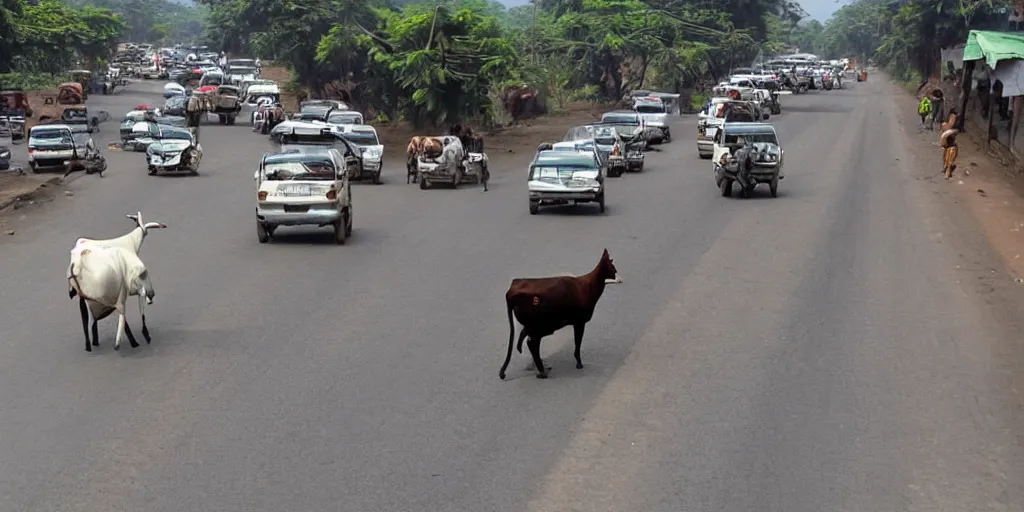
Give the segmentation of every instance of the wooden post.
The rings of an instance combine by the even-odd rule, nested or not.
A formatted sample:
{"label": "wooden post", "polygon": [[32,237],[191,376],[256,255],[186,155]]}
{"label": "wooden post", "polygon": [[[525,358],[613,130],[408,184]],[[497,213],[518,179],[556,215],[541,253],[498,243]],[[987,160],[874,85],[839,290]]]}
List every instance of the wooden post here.
{"label": "wooden post", "polygon": [[958,111],[957,128],[961,133],[965,132],[966,111],[970,93],[973,73],[975,67],[976,61],[972,60],[970,61],[964,61],[964,66],[961,84],[961,92],[960,103]]}

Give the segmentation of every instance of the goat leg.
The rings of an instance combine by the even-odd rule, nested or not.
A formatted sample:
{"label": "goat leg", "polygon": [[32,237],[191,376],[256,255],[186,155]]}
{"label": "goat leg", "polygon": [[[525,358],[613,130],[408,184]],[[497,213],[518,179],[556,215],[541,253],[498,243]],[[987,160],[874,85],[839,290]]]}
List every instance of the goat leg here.
{"label": "goat leg", "polygon": [[148,345],[149,343],[150,345],[151,339],[146,322],[144,297],[147,295],[144,293],[139,295],[139,307],[140,315],[142,319],[142,333]]}
{"label": "goat leg", "polygon": [[582,323],[574,325],[574,339],[575,343],[574,354],[577,369],[582,369],[584,366],[581,360],[581,355],[580,351],[585,329],[585,324]]}
{"label": "goat leg", "polygon": [[91,324],[92,344],[94,346],[99,346],[98,327],[98,321],[94,319]]}
{"label": "goat leg", "polygon": [[531,353],[537,372],[537,378],[544,379],[548,378],[548,372],[549,368],[545,366],[540,356],[540,342],[541,338],[535,337],[531,335],[527,341],[527,345]]}
{"label": "goat leg", "polygon": [[137,348],[141,345],[137,343],[137,342],[130,328],[129,324],[125,321],[125,334],[127,335],[131,348]]}
{"label": "goat leg", "polygon": [[89,335],[88,322],[89,318],[88,309],[84,298],[80,298],[79,303],[84,336],[85,336],[85,348],[88,353],[92,351],[90,343]]}

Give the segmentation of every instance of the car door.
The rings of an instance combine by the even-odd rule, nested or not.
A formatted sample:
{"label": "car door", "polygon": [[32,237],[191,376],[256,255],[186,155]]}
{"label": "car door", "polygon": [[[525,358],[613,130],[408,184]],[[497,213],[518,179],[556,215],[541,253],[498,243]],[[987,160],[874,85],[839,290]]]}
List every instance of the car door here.
{"label": "car door", "polygon": [[342,156],[344,160],[344,165],[348,172],[348,176],[351,177],[360,176],[362,169],[362,160],[360,156],[360,152],[340,134],[335,134],[342,145]]}

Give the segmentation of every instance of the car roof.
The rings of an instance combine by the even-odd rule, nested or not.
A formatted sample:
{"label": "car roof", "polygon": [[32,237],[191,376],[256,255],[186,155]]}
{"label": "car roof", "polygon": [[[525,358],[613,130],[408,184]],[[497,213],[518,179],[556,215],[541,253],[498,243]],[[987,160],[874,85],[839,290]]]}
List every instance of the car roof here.
{"label": "car roof", "polygon": [[321,146],[316,146],[297,145],[291,146],[277,153],[269,153],[265,155],[264,163],[287,162],[301,160],[305,160],[331,158],[333,148]]}
{"label": "car roof", "polygon": [[336,129],[347,132],[359,132],[372,133],[377,134],[376,130],[373,126],[362,124],[352,124],[348,125],[339,125]]}
{"label": "car roof", "polygon": [[724,126],[726,131],[730,134],[757,133],[762,133],[769,132],[776,133],[775,127],[771,124],[767,123],[736,122],[732,123],[726,123]]}
{"label": "car roof", "polygon": [[631,115],[636,116],[640,115],[636,112],[631,110],[616,110],[612,111],[606,112],[602,115],[602,118],[609,115]]}
{"label": "car roof", "polygon": [[62,123],[58,124],[39,124],[33,127],[30,131],[35,131],[36,128],[47,129],[66,129],[70,130],[72,128],[67,124]]}
{"label": "car roof", "polygon": [[592,155],[586,155],[573,152],[550,150],[546,150],[538,152],[533,162],[532,166],[549,165],[581,166],[592,167],[596,165]]}

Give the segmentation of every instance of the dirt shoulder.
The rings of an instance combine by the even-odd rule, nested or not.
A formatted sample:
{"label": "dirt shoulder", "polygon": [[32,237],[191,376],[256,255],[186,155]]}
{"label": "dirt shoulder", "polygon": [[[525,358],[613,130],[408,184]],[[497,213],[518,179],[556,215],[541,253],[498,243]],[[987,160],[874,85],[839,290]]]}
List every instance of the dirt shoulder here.
{"label": "dirt shoulder", "polygon": [[983,231],[995,251],[1002,257],[1010,274],[1008,278],[1023,283],[1024,273],[1024,181],[992,154],[988,153],[975,136],[979,134],[969,132],[958,138],[959,148],[958,167],[952,180],[947,181],[942,174],[942,151],[938,144],[939,131],[919,130],[920,121],[916,114],[917,99],[898,85],[890,81],[895,103],[900,109],[899,119],[910,140],[916,142],[907,150],[908,157],[923,164],[916,166],[915,179],[926,182],[932,194],[956,215],[961,211],[970,215]]}

